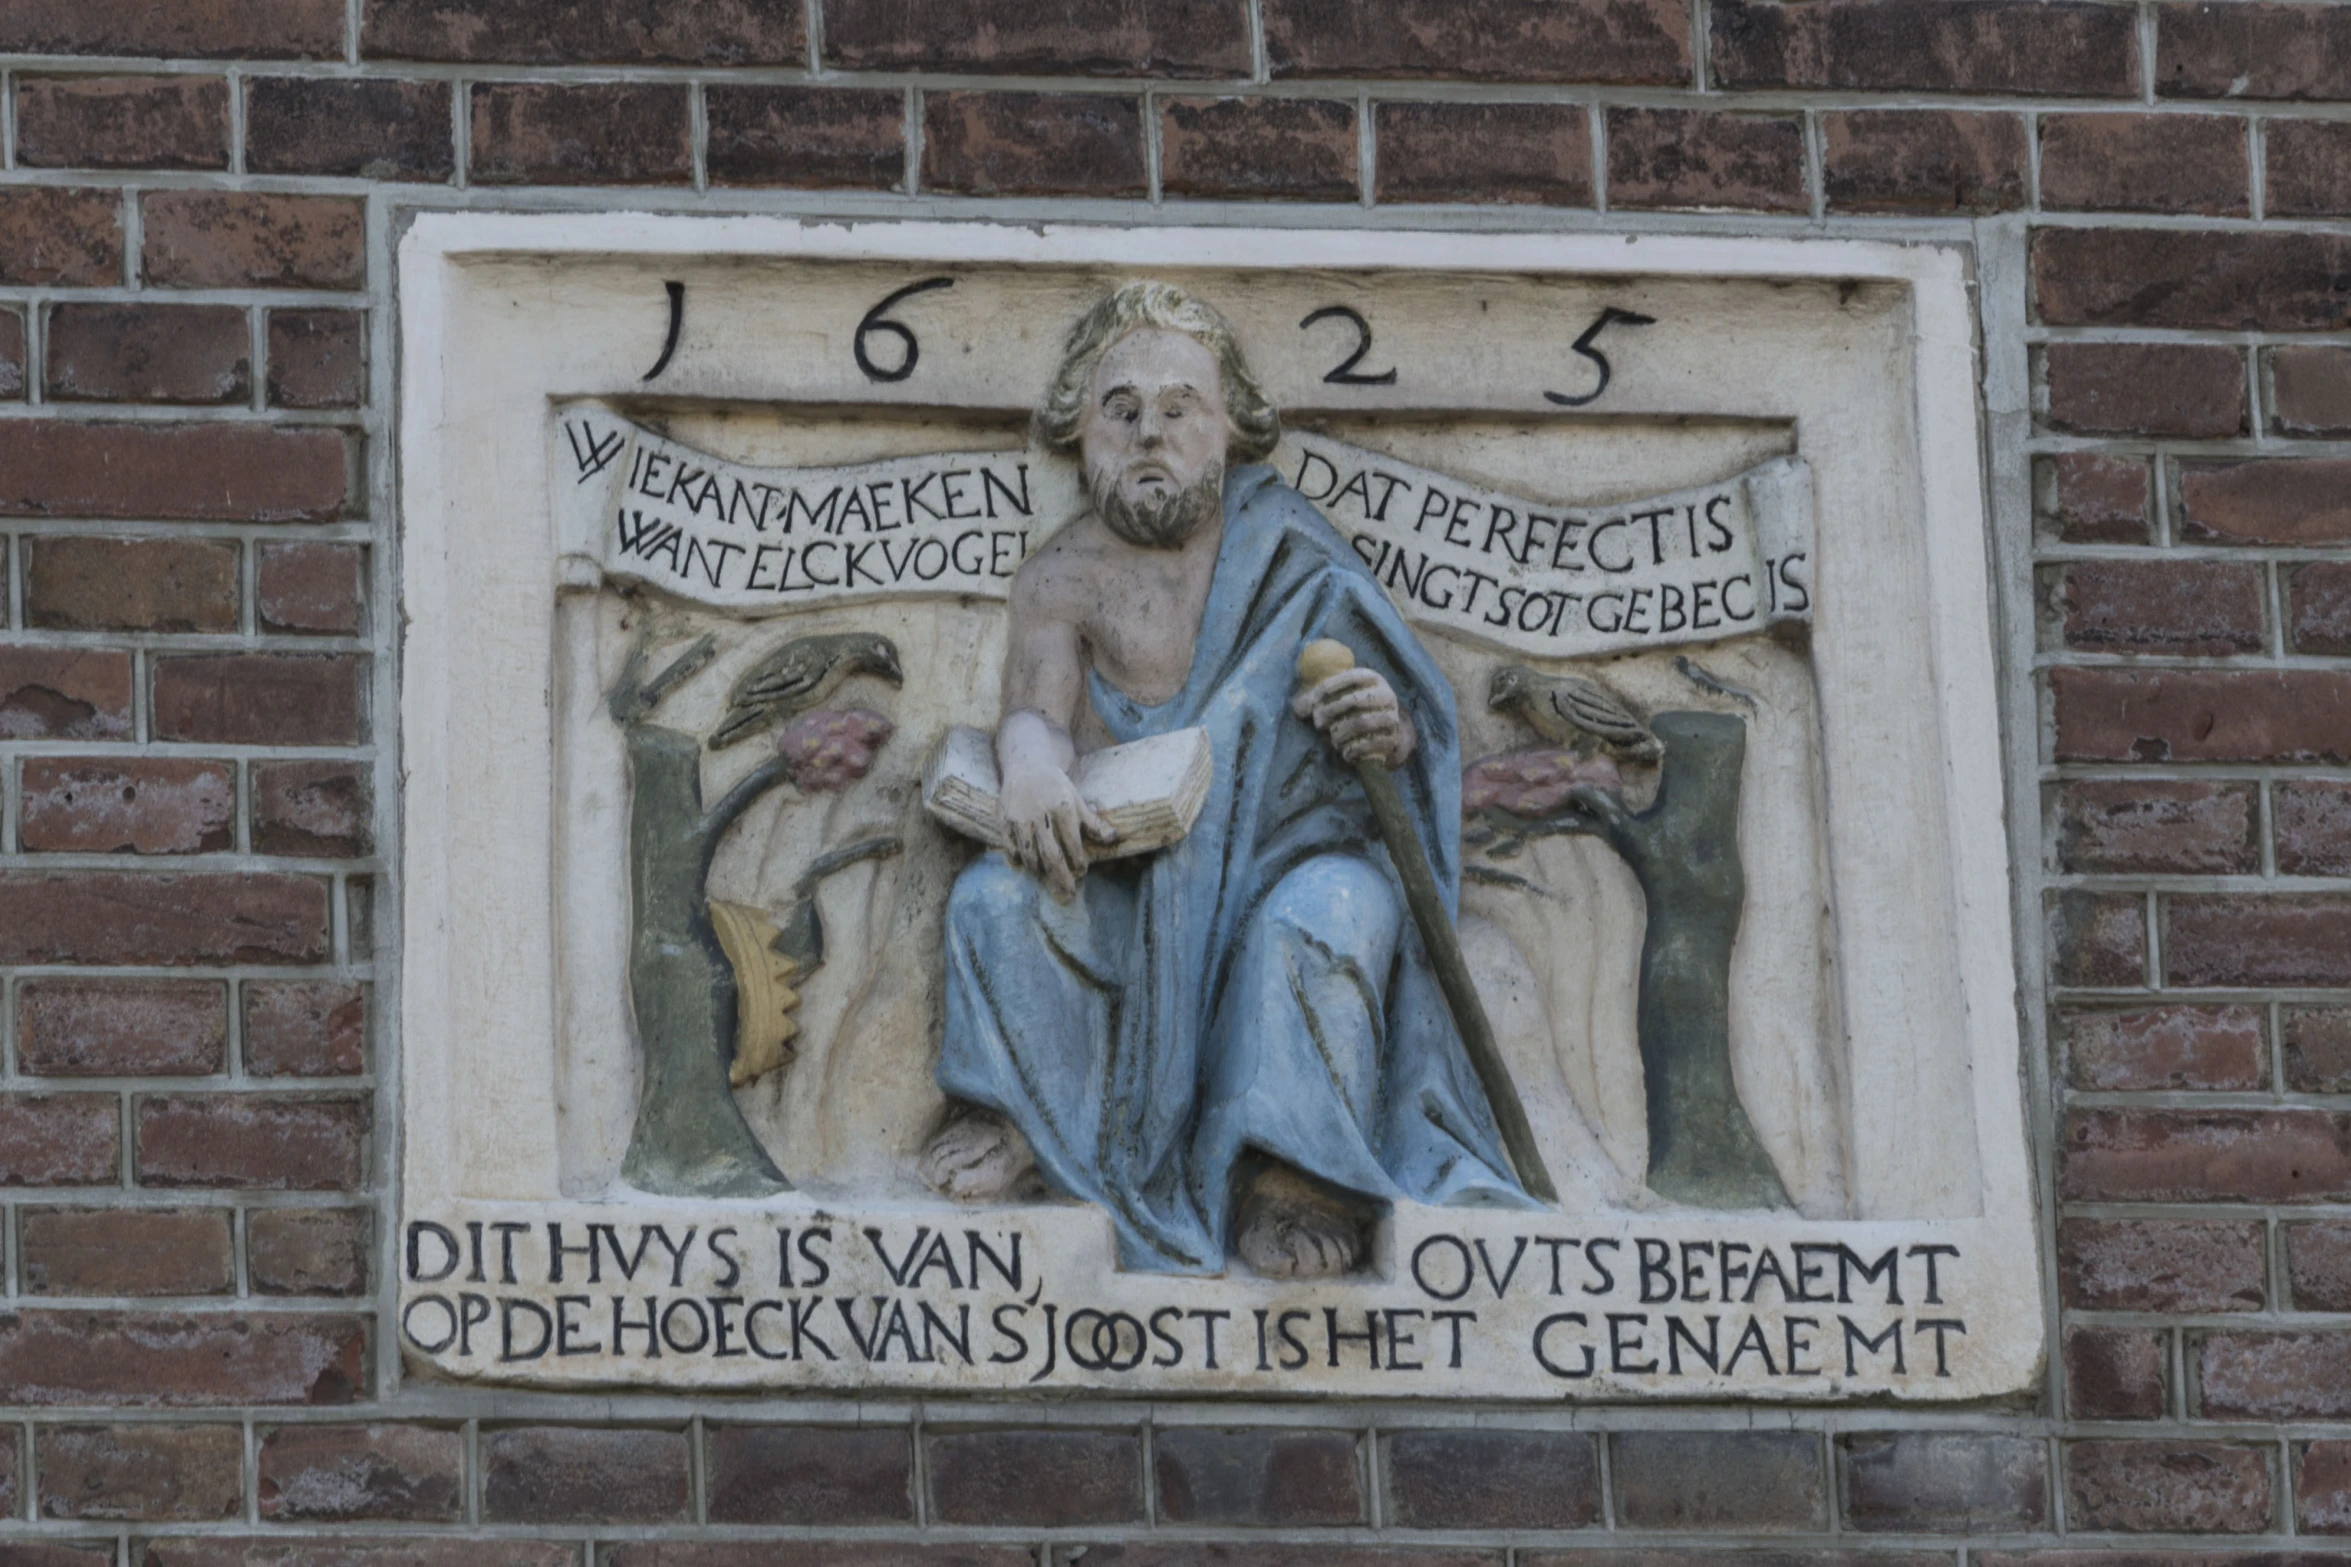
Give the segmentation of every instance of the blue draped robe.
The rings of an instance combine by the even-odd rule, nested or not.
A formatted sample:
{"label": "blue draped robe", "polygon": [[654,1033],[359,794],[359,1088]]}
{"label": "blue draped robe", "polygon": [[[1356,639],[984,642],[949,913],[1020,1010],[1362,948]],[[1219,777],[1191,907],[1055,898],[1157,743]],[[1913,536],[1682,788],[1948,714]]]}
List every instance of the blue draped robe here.
{"label": "blue draped robe", "polygon": [[1205,807],[1186,839],[1154,855],[1096,864],[1068,906],[992,852],[958,878],[947,914],[947,993],[939,1082],[948,1095],[1001,1112],[1025,1134],[1050,1185],[1109,1212],[1126,1269],[1212,1274],[1224,1269],[1236,1162],[1250,1148],[1370,1199],[1529,1205],[1501,1151],[1489,1107],[1454,1028],[1355,774],[1317,730],[1290,714],[1299,647],[1317,637],[1336,637],[1392,684],[1418,731],[1418,748],[1396,777],[1451,910],[1459,879],[1460,744],[1451,688],[1356,555],[1304,498],[1263,466],[1234,469],[1224,486],[1225,527],[1188,679],[1174,698],[1146,707],[1089,673],[1092,705],[1118,742],[1196,725],[1208,729],[1215,768]]}

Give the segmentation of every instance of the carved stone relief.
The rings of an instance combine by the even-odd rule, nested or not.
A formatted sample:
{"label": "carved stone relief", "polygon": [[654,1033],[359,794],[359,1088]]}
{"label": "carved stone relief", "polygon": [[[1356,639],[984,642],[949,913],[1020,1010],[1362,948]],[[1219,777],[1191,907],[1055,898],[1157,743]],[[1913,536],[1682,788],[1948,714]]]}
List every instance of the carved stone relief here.
{"label": "carved stone relief", "polygon": [[[1475,1396],[1977,1397],[2030,1379],[2040,1344],[2016,1069],[1982,544],[1965,355],[1922,348],[1916,322],[1966,319],[1951,258],[1851,246],[1789,247],[1778,274],[1712,246],[1598,271],[1557,240],[1331,271],[1263,266],[1239,236],[1054,236],[1026,256],[991,258],[977,230],[875,238],[780,224],[725,260],[596,253],[527,269],[453,224],[403,253],[412,365],[403,442],[411,622],[402,1347],[419,1374],[555,1385]],[[473,709],[453,706],[452,641],[479,648]]]}

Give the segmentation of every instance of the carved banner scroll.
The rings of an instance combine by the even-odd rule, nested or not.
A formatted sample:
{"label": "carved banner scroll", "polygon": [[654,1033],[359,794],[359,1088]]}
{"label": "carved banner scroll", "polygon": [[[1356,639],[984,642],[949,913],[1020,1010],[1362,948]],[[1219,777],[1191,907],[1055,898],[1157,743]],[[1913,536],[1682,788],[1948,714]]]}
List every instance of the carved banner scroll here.
{"label": "carved banner scroll", "polygon": [[[1781,458],[1708,486],[1600,507],[1563,507],[1504,494],[1318,434],[1290,432],[1272,462],[1337,527],[1412,621],[1520,654],[1565,659],[1723,640],[1810,615],[1811,472],[1799,458]],[[835,467],[779,468],[737,464],[667,439],[592,403],[560,408],[553,436],[558,549],[586,587],[600,580],[643,584],[709,608],[760,615],[822,602],[942,594],[1004,599],[1023,558],[1081,509],[1077,475],[1070,461],[1031,450],[949,452]]]}
{"label": "carved banner scroll", "polygon": [[759,615],[837,601],[930,593],[1005,598],[1022,559],[1078,509],[1074,467],[1031,451],[955,452],[824,468],[765,468],[730,462],[661,437],[592,403],[558,409],[552,451],[558,550],[569,561],[584,561],[609,581],[642,583],[709,608]]}
{"label": "carved banner scroll", "polygon": [[1320,435],[1292,431],[1273,455],[1280,472],[1338,528],[1413,622],[1537,657],[1574,658],[1728,639],[1810,615],[1811,472],[1800,458],[1780,458],[1715,484],[1601,507],[1563,507],[1501,493]]}

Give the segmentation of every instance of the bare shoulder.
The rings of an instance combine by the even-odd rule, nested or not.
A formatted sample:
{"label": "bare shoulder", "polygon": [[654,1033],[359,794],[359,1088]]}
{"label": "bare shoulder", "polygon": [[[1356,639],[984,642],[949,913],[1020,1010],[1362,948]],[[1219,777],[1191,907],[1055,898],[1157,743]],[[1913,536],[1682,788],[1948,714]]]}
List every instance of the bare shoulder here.
{"label": "bare shoulder", "polygon": [[1078,622],[1098,595],[1107,530],[1089,514],[1059,531],[1023,563],[1016,576],[1010,597],[1016,613]]}

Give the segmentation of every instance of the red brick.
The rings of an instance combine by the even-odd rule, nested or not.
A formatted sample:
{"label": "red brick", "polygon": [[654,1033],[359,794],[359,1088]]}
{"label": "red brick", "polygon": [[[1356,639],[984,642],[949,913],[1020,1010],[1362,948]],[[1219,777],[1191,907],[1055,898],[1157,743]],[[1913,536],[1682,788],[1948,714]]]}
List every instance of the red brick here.
{"label": "red brick", "polygon": [[[1052,1552],[1053,1567],[1139,1567],[1504,1567],[1503,1550],[1456,1547],[1400,1550],[1373,1546],[1284,1544],[1157,1543],[1063,1548]],[[1521,1552],[1520,1561],[1530,1567],[1568,1567],[1561,1555],[1542,1556]],[[1604,1567],[1631,1567],[1630,1563],[1605,1561],[1611,1553],[1599,1552],[1588,1558]],[[1579,1565],[1588,1559],[1579,1554],[1572,1560]],[[1763,1567],[1752,1560],[1743,1567]],[[788,1567],[803,1567],[797,1560]]]}
{"label": "red brick", "polygon": [[[756,1541],[644,1541],[610,1546],[602,1567],[1036,1567],[1037,1552],[1025,1546],[957,1543],[898,1544],[860,1543],[839,1539],[785,1539]],[[1087,1546],[1087,1553],[1096,1567],[1133,1548],[1118,1546]],[[1294,1555],[1293,1562],[1305,1567],[1310,1558]],[[1428,1567],[1422,1561],[1397,1567]]]}
{"label": "red brick", "polygon": [[248,981],[244,987],[244,1066],[255,1076],[345,1076],[365,1071],[366,997],[361,986],[341,981]]}
{"label": "red brick", "polygon": [[2145,1330],[2083,1326],[2066,1331],[2063,1343],[2068,1415],[2076,1420],[2148,1420],[2162,1418],[2167,1398],[2167,1335]]}
{"label": "red brick", "polygon": [[21,1071],[40,1076],[205,1075],[220,1071],[225,1063],[227,1016],[225,985],[215,980],[27,979],[18,989],[18,1060]]}
{"label": "red brick", "polygon": [[26,1210],[22,1219],[23,1269],[27,1293],[41,1296],[191,1296],[229,1293],[235,1284],[230,1215],[226,1208],[158,1209]]}
{"label": "red brick", "polygon": [[2170,871],[2189,874],[2253,873],[2260,869],[2254,785],[2162,780],[2072,780],[2059,786],[2056,800],[2059,862],[2069,872],[2146,874]]}
{"label": "red brick", "polygon": [[1784,5],[1761,0],[1715,0],[1710,23],[1712,77],[1718,87],[1881,89],[2070,96],[2129,96],[2138,92],[2134,12],[2108,5],[2017,0],[1911,0],[1896,6],[1853,0]]}
{"label": "red brick", "polygon": [[2069,1011],[2061,1016],[2070,1081],[2075,1087],[2099,1091],[2190,1090],[2256,1090],[2264,1085],[2267,1054],[2260,1010],[2250,1007],[2165,1006],[2127,1012]]}
{"label": "red brick", "polygon": [[343,1534],[293,1541],[280,1534],[260,1539],[217,1535],[190,1539],[140,1539],[132,1560],[140,1567],[578,1567],[581,1553],[576,1542],[538,1543],[512,1538],[489,1540],[478,1537],[439,1538],[410,1533],[401,1538],[365,1539]]}
{"label": "red brick", "polygon": [[267,395],[270,406],[311,409],[355,407],[365,399],[365,316],[359,312],[335,310],[271,310],[267,322]]}
{"label": "red brick", "polygon": [[629,185],[689,183],[693,177],[689,89],[682,84],[550,83],[483,83],[471,89],[471,179],[485,185]]}
{"label": "red brick", "polygon": [[1827,1490],[1819,1435],[1806,1431],[1619,1431],[1610,1436],[1617,1527],[1634,1529],[1816,1531],[1825,1526]]}
{"label": "red brick", "polygon": [[451,86],[448,82],[262,77],[246,82],[246,167],[253,173],[355,177],[376,180],[444,182],[453,177],[455,162],[451,114]]}
{"label": "red brick", "polygon": [[1600,1483],[1596,1442],[1585,1434],[1555,1431],[1456,1428],[1388,1433],[1380,1440],[1386,1471],[1384,1490],[1392,1524],[1407,1529],[1570,1529],[1586,1527],[1600,1521]]}
{"label": "red brick", "polygon": [[2245,361],[2241,352],[2231,347],[2168,344],[2057,343],[2045,349],[2049,400],[2048,421],[2053,428],[2079,433],[2219,438],[2243,434],[2246,426]]}
{"label": "red brick", "polygon": [[1681,85],[1692,79],[1690,14],[1671,0],[1564,0],[1492,0],[1474,7],[1421,0],[1263,0],[1263,22],[1268,63],[1275,78],[1309,76]]}
{"label": "red brick", "polygon": [[356,635],[361,628],[365,561],[364,549],[353,545],[318,543],[263,544],[258,551],[256,599],[257,619],[266,630],[323,635]]}
{"label": "red brick", "polygon": [[2321,1222],[2283,1225],[2292,1309],[2299,1311],[2351,1312],[2351,1224]]}
{"label": "red brick", "polygon": [[652,7],[635,0],[366,0],[361,36],[362,54],[371,58],[511,64],[639,64],[803,66],[807,61],[800,8],[748,0],[674,0]]}
{"label": "red brick", "polygon": [[354,1190],[362,1181],[369,1117],[366,1101],[355,1099],[288,1099],[242,1094],[143,1095],[136,1105],[136,1179],[146,1187],[217,1187],[262,1190]]}
{"label": "red brick", "polygon": [[110,190],[83,190],[48,187],[0,188],[0,284],[15,286],[107,287],[123,282],[123,224],[121,192]]}
{"label": "red brick", "polygon": [[0,1094],[0,1186],[40,1187],[119,1184],[120,1158],[119,1102],[113,1094]]}
{"label": "red brick", "polygon": [[[926,1437],[933,1520],[939,1523],[1041,1528],[1140,1522],[1145,1514],[1140,1439],[1131,1431],[1056,1429],[933,1433]],[[1037,1475],[1052,1474],[1052,1486],[1036,1485]]]}
{"label": "red brick", "polygon": [[1231,1429],[1181,1425],[1160,1427],[1154,1437],[1153,1468],[1158,1499],[1157,1517],[1166,1526],[1303,1527],[1350,1527],[1362,1523],[1365,1506],[1356,1435],[1352,1432],[1254,1427]]}
{"label": "red brick", "polygon": [[247,1218],[247,1266],[252,1288],[261,1295],[349,1297],[366,1293],[372,1230],[370,1215],[363,1209],[333,1208],[271,1208],[251,1211]]}
{"label": "red brick", "polygon": [[460,1431],[411,1425],[294,1425],[271,1429],[260,1443],[257,1468],[259,1516],[271,1521],[370,1521],[459,1522],[464,1514],[464,1440]]}
{"label": "red brick", "polygon": [[682,1432],[630,1429],[593,1429],[540,1426],[484,1432],[480,1440],[483,1481],[482,1517],[485,1522],[547,1524],[601,1522],[636,1523],[685,1522],[688,1508],[688,1443]]}
{"label": "red brick", "polygon": [[1613,108],[1608,112],[1607,198],[1612,208],[1734,209],[1791,212],[1809,211],[1801,122],[1793,118],[1665,108]]}
{"label": "red brick", "polygon": [[2264,1228],[2258,1223],[2067,1219],[2060,1224],[2059,1269],[2062,1299],[2068,1307],[2093,1310],[2187,1313],[2218,1313],[2262,1310],[2265,1300]]}
{"label": "red brick", "polygon": [[51,629],[192,632],[233,632],[238,626],[238,547],[231,541],[97,536],[37,536],[26,539],[25,600],[27,625]]}
{"label": "red brick", "polygon": [[1250,98],[1177,98],[1162,100],[1161,171],[1163,191],[1176,196],[1347,201],[1358,197],[1355,116],[1351,104],[1326,100]]}
{"label": "red brick", "polygon": [[1977,1533],[2039,1530],[2048,1524],[2047,1445],[2038,1438],[1953,1432],[1860,1433],[1843,1439],[1845,1512],[1849,1524],[1858,1531],[1877,1533]]}
{"label": "red brick", "polygon": [[1072,94],[933,92],[925,94],[921,181],[924,189],[974,195],[1140,196],[1148,190],[1139,99]]}
{"label": "red brick", "polygon": [[344,514],[348,499],[348,452],[341,432],[316,428],[278,430],[248,425],[94,423],[13,420],[0,423],[0,516],[280,522],[335,520]]}
{"label": "red brick", "polygon": [[252,775],[252,847],[255,853],[317,857],[362,857],[374,853],[372,784],[367,764],[335,761],[255,763]]}
{"label": "red brick", "polygon": [[2023,119],[2016,115],[1932,110],[1863,110],[1826,113],[1821,117],[1824,189],[1830,210],[1857,212],[1977,213],[2016,209],[2027,205],[2028,142]]}
{"label": "red brick", "polygon": [[1168,0],[1144,5],[1133,0],[1068,0],[1046,8],[1013,0],[825,0],[823,28],[826,63],[855,70],[917,70],[1185,78],[1246,76],[1252,63],[1246,7],[1237,0]]}
{"label": "red brick", "polygon": [[2277,870],[2286,875],[2351,876],[2351,784],[2321,780],[2285,780],[2275,785],[2272,798]]}
{"label": "red brick", "polygon": [[30,757],[23,765],[20,835],[24,850],[93,853],[183,854],[221,851],[233,847],[236,791],[232,769],[226,764],[173,758],[75,759]]}
{"label": "red brick", "polygon": [[2106,895],[2075,890],[2058,893],[2051,910],[2052,978],[2061,986],[2118,987],[2145,984],[2146,954],[2145,908],[2143,900],[2130,894]]}
{"label": "red brick", "polygon": [[2351,215],[2351,123],[2274,118],[2265,122],[2266,185],[2264,210],[2270,218]]}
{"label": "red brick", "polygon": [[311,877],[225,873],[157,874],[29,871],[0,874],[0,962],[168,965],[247,963],[318,963],[328,957],[327,883]]}
{"label": "red brick", "polygon": [[2338,896],[2174,895],[2166,900],[2165,967],[2170,983],[2184,986],[2351,986],[2351,898]]}
{"label": "red brick", "polygon": [[223,170],[229,167],[228,87],[224,78],[179,75],[135,77],[18,77],[16,84],[18,163],[37,168],[137,168]]}
{"label": "red brick", "polygon": [[2351,324],[2351,235],[2157,229],[2040,229],[2031,241],[2031,271],[2038,314],[2049,325],[2101,325],[2224,330],[2333,331]]}
{"label": "red brick", "polygon": [[2351,1118],[2314,1110],[2074,1110],[2067,1118],[2060,1190],[2066,1201],[2202,1201],[2289,1202],[2341,1201],[2351,1190]]}
{"label": "red brick", "polygon": [[144,229],[141,266],[148,283],[164,287],[357,289],[365,282],[364,204],[356,198],[218,191],[150,191],[141,198]]}
{"label": "red brick", "polygon": [[2168,114],[2049,115],[2041,123],[2041,201],[2051,210],[2105,210],[2237,216],[2249,214],[2249,143],[2246,121],[2234,117]]}
{"label": "red brick", "polygon": [[2260,1448],[2214,1442],[2093,1441],[2069,1444],[2064,1458],[2069,1524],[2075,1529],[2170,1533],[2256,1533],[2271,1525],[2272,1487],[2267,1459]]}
{"label": "red brick", "polygon": [[2351,460],[2275,459],[2226,465],[2184,464],[2181,471],[2183,533],[2186,537],[2229,543],[2317,546],[2351,543]]}
{"label": "red brick", "polygon": [[2155,76],[2159,96],[2270,99],[2339,99],[2351,96],[2351,20],[2328,6],[2208,0],[2204,3],[2159,5]]}
{"label": "red brick", "polygon": [[270,745],[349,745],[361,741],[365,658],[343,655],[227,654],[158,657],[154,663],[153,727],[157,739],[215,743]]}
{"label": "red brick", "polygon": [[14,310],[0,309],[0,400],[11,401],[21,400],[26,387],[26,349],[23,314]]}
{"label": "red brick", "polygon": [[2351,563],[2316,561],[2294,566],[2287,575],[2289,639],[2295,652],[2307,654],[2351,655]]}
{"label": "red brick", "polygon": [[710,182],[717,185],[896,190],[904,184],[906,95],[897,89],[840,89],[721,83],[705,87],[707,138],[705,157]]}
{"label": "red brick", "polygon": [[725,1426],[708,1434],[709,1519],[714,1523],[842,1527],[912,1523],[914,1516],[912,1442],[907,1429],[880,1427]]}
{"label": "red brick", "polygon": [[2058,668],[2052,671],[2057,759],[2091,761],[2255,761],[2310,762],[2351,760],[2351,674],[2324,670],[2230,671]]}
{"label": "red brick", "polygon": [[2100,652],[2220,655],[2261,651],[2266,645],[2263,614],[2268,591],[2258,565],[2168,559],[2077,561],[2059,570],[2057,580],[2066,646]]}
{"label": "red brick", "polygon": [[186,1316],[142,1311],[39,1309],[0,1313],[0,1401],[23,1405],[166,1406],[170,1407],[350,1403],[364,1385],[366,1359],[365,1325],[359,1317],[252,1313]]}
{"label": "red brick", "polygon": [[[0,645],[0,739],[123,739],[130,735],[132,690],[130,659],[122,653]],[[5,426],[0,426],[0,446],[5,446]]]}
{"label": "red brick", "polygon": [[2351,349],[2318,346],[2276,347],[2267,354],[2274,428],[2281,434],[2301,436],[2339,436],[2351,434]]}
{"label": "red brick", "polygon": [[2282,1014],[2282,1038],[2287,1085],[2298,1092],[2351,1093],[2351,1008],[2288,1008]]}
{"label": "red brick", "polygon": [[2145,460],[2090,453],[2065,453],[2036,464],[2036,486],[2044,515],[2053,525],[2057,537],[2066,542],[2145,544],[2149,537],[2147,517],[2151,494],[2150,468]]}
{"label": "red brick", "polygon": [[12,0],[0,13],[0,52],[45,54],[225,58],[341,58],[346,44],[344,0],[173,0],[168,4],[89,3],[85,0]]}
{"label": "red brick", "polygon": [[[111,1544],[36,1541],[22,1539],[0,1546],[0,1567],[113,1567],[117,1557]],[[8,1499],[13,1512],[15,1504],[12,1494]]]}
{"label": "red brick", "polygon": [[2297,1419],[2339,1420],[2351,1415],[2351,1333],[2235,1332],[2205,1334],[2197,1357],[2201,1392],[2201,1414],[2212,1419],[2292,1420]]}
{"label": "red brick", "polygon": [[231,1425],[179,1426],[145,1424],[128,1426],[36,1427],[36,1464],[41,1479],[36,1509],[41,1517],[133,1521],[159,1520],[205,1522],[235,1517],[241,1509],[243,1440],[241,1430]]}
{"label": "red brick", "polygon": [[1377,104],[1375,110],[1378,151],[1374,161],[1376,196],[1382,203],[1500,203],[1584,207],[1593,205],[1592,160],[1588,116],[1582,107],[1564,104],[1434,102]]}
{"label": "red brick", "polygon": [[2339,1440],[2304,1443],[2296,1446],[2294,1487],[2297,1529],[2302,1533],[2333,1534],[2351,1532],[2351,1444]]}

